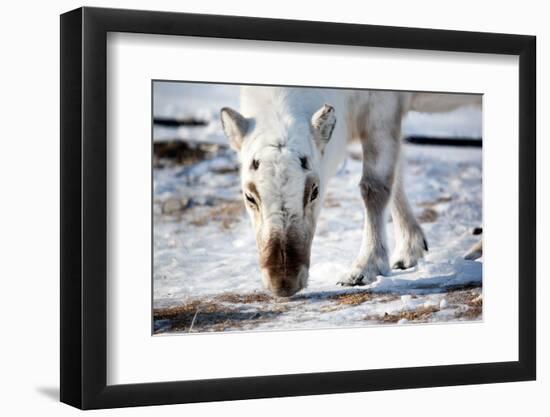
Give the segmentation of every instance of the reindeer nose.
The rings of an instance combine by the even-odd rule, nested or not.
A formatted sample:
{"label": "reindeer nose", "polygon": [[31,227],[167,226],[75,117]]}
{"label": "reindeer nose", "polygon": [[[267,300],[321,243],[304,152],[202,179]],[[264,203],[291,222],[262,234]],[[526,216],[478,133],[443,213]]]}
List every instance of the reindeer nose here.
{"label": "reindeer nose", "polygon": [[294,285],[288,284],[290,285],[283,285],[276,288],[272,287],[271,290],[274,295],[278,297],[289,297],[297,293],[301,288],[299,285]]}
{"label": "reindeer nose", "polygon": [[275,275],[271,275],[268,270],[263,270],[262,273],[264,279],[264,283],[267,289],[274,295],[278,297],[290,297],[298,292],[307,286],[308,270],[304,265],[296,276]]}
{"label": "reindeer nose", "polygon": [[289,229],[285,235],[278,233],[274,233],[263,247],[260,254],[260,265],[262,272],[262,279],[266,288],[270,290],[274,295],[282,297],[290,297],[307,285],[307,278],[309,263],[309,254],[304,247],[308,244],[303,242],[298,233]]}
{"label": "reindeer nose", "polygon": [[294,290],[274,291],[273,294],[277,297],[286,298],[290,297],[298,292],[300,290],[295,289]]}

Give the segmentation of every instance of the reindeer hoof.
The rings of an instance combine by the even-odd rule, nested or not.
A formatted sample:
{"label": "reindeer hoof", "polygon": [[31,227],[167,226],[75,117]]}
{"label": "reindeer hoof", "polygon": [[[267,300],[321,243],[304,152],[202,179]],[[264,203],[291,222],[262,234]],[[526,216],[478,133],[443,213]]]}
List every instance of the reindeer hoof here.
{"label": "reindeer hoof", "polygon": [[418,263],[417,259],[413,257],[405,257],[405,259],[399,259],[393,262],[392,265],[392,269],[404,270],[415,267]]}
{"label": "reindeer hoof", "polygon": [[384,250],[379,253],[378,256],[371,256],[367,258],[367,262],[358,262],[352,267],[351,271],[344,276],[339,282],[342,285],[350,286],[367,285],[373,283],[377,280],[377,276],[382,275],[387,275],[390,271],[387,256]]}
{"label": "reindeer hoof", "polygon": [[363,282],[364,277],[362,273],[357,275],[350,274],[349,276],[344,277],[337,282],[337,285],[346,286],[362,286],[366,285],[364,281]]}
{"label": "reindeer hoof", "polygon": [[375,282],[376,278],[379,273],[369,270],[355,270],[350,272],[345,275],[339,280],[337,284],[344,286],[363,286]]}
{"label": "reindeer hoof", "polygon": [[411,268],[417,265],[419,261],[424,257],[424,252],[428,250],[428,244],[420,228],[418,228],[417,233],[404,244],[398,247],[392,257],[392,269],[398,269],[402,270]]}
{"label": "reindeer hoof", "polygon": [[401,260],[399,260],[393,264],[392,269],[398,269],[403,270],[408,268],[405,266],[405,262]]}

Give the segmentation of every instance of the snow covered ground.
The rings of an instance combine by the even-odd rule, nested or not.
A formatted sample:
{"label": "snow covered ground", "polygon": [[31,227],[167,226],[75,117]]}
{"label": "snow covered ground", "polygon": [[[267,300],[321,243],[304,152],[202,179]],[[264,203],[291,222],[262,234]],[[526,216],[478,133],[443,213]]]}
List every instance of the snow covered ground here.
{"label": "snow covered ground", "polygon": [[[346,163],[329,185],[326,201],[320,216],[313,244],[308,288],[287,300],[273,299],[262,287],[253,232],[242,203],[236,158],[232,151],[223,146],[217,147],[202,160],[186,165],[169,164],[154,170],[154,327],[155,333],[315,328],[324,327],[480,320],[482,316],[482,260],[468,261],[463,259],[464,253],[481,238],[471,232],[482,224],[482,153],[481,148],[405,145],[406,169],[405,179],[407,194],[426,235],[431,250],[417,267],[404,271],[393,271],[390,276],[380,277],[372,285],[356,288],[336,287],[337,280],[349,267],[359,249],[362,231],[363,207],[357,186],[361,173],[358,145],[350,145]],[[213,117],[219,101],[238,107],[236,87],[217,89],[209,85],[212,100],[202,103],[198,101],[189,108],[193,116],[213,121],[205,128],[190,128],[180,133],[195,140],[221,143],[223,138]],[[459,117],[443,116],[461,122],[448,128],[451,136],[474,136],[481,125],[481,117],[470,109],[460,109]],[[430,134],[429,116],[417,115],[407,122],[416,133]],[[159,92],[158,109],[168,112],[166,103],[177,100]],[[390,247],[394,247],[391,222],[388,227]],[[442,129],[443,125],[434,123],[432,129]]]}

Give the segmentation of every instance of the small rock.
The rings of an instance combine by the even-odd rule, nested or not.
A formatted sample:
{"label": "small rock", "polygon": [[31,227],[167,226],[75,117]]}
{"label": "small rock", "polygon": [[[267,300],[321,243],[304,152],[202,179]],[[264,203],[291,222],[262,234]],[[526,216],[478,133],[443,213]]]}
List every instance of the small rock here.
{"label": "small rock", "polygon": [[162,211],[167,214],[172,214],[177,212],[181,210],[182,208],[181,200],[179,199],[173,198],[169,198],[164,202]]}

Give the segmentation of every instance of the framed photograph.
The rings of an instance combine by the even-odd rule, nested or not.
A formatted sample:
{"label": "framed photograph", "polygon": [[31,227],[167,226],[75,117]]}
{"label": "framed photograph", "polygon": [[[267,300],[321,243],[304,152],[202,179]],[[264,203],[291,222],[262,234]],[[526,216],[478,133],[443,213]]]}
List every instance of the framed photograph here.
{"label": "framed photograph", "polygon": [[530,36],[241,17],[91,8],[81,8],[61,15],[61,401],[85,409],[290,396],[532,380],[536,377],[535,37]]}

